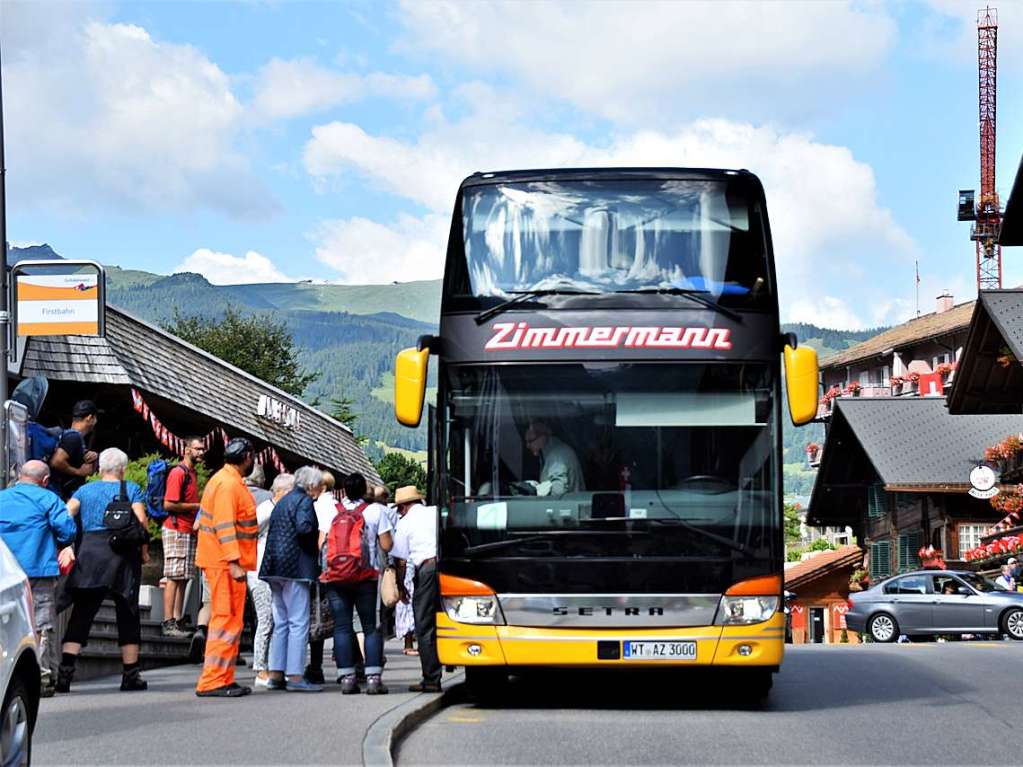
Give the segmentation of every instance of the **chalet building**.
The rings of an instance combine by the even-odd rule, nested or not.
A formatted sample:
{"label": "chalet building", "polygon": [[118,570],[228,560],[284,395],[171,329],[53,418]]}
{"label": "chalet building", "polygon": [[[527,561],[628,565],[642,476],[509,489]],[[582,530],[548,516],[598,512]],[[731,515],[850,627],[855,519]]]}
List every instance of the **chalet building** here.
{"label": "chalet building", "polygon": [[1023,246],[1023,157],[1020,163],[1004,212],[999,241],[1002,246]]}
{"label": "chalet building", "polygon": [[921,566],[920,549],[930,546],[943,551],[950,567],[960,565],[965,552],[978,545],[982,536],[1003,517],[985,500],[969,496],[971,470],[984,460],[985,449],[1003,440],[1007,434],[1023,432],[1023,415],[950,415],[944,397],[905,397],[892,398],[839,398],[835,403],[817,477],[807,513],[808,523],[820,526],[850,526],[866,552],[864,565],[873,581]]}
{"label": "chalet building", "polygon": [[[792,643],[837,643],[843,641],[842,633],[845,628],[845,617],[852,573],[860,566],[862,552],[858,546],[843,546],[836,550],[820,552],[802,561],[785,565],[785,590],[796,595],[789,603]],[[858,635],[847,631],[845,642],[858,643]]]}
{"label": "chalet building", "polygon": [[282,468],[292,472],[306,463],[321,466],[342,477],[357,470],[375,483],[380,479],[350,428],[294,397],[153,325],[108,304],[105,337],[69,336],[34,337],[20,340],[17,361],[8,368],[12,386],[21,379],[40,375],[49,381],[49,391],[38,421],[44,425],[68,425],[73,402],[92,398],[104,412],[91,439],[91,448],[120,447],[132,458],[159,451],[176,452],[175,439],[190,436],[208,437],[207,464],[218,467],[225,437],[247,436],[254,444],[269,479]]}
{"label": "chalet building", "polygon": [[825,421],[830,417],[834,401],[840,397],[887,397],[942,396],[955,380],[958,358],[965,343],[975,301],[955,305],[952,295],[944,294],[938,297],[935,311],[916,318],[821,360],[821,375],[824,395],[819,415]]}

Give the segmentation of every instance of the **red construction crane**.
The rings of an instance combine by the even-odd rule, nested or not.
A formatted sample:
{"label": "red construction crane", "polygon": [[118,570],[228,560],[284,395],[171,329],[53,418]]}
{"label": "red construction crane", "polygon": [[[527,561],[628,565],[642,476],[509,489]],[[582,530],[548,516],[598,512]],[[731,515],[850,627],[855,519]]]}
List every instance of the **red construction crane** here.
{"label": "red construction crane", "polygon": [[959,220],[972,220],[976,223],[971,227],[971,239],[976,242],[977,290],[1001,288],[1002,278],[1001,247],[998,242],[1002,214],[996,189],[997,38],[997,10],[988,7],[978,12],[979,116],[981,184],[980,199],[974,206],[974,190],[960,190],[959,209]]}

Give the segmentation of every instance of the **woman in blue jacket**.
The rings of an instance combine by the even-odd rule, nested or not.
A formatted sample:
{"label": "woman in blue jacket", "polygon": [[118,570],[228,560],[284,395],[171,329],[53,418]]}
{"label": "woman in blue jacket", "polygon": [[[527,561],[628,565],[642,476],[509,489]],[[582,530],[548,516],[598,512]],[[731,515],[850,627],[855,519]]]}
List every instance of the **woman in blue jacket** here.
{"label": "woman in blue jacket", "polygon": [[313,502],[322,492],[322,471],[308,465],[296,471],[294,489],[278,501],[271,516],[259,578],[269,583],[272,596],[272,613],[274,626],[270,646],[269,668],[271,676],[270,689],[286,689],[290,691],[319,692],[323,687],[304,680],[305,656],[309,633],[310,589],[319,576],[318,550],[317,546],[318,528]]}

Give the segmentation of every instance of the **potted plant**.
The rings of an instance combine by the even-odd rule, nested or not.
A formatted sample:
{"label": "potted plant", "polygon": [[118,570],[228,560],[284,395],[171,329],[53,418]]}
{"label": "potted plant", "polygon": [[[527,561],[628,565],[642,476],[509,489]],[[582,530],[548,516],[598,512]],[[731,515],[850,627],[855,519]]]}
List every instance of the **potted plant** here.
{"label": "potted plant", "polygon": [[811,442],[806,445],[805,449],[807,457],[807,462],[812,465],[816,463],[820,454],[820,445],[815,442]]}
{"label": "potted plant", "polygon": [[919,372],[914,371],[909,373],[907,379],[910,384],[910,390],[914,392],[918,391],[919,384],[920,374]]}
{"label": "potted plant", "polygon": [[890,378],[890,386],[892,390],[893,394],[897,394],[901,393],[904,384],[906,380],[903,376],[896,375]]}
{"label": "potted plant", "polygon": [[869,583],[868,573],[863,568],[858,568],[850,575],[849,586],[849,591],[862,591]]}
{"label": "potted plant", "polygon": [[857,381],[852,381],[846,386],[845,393],[850,395],[854,397],[859,397],[862,389],[861,384]]}
{"label": "potted plant", "polygon": [[946,363],[948,362],[937,365],[934,372],[938,374],[942,377],[943,381],[947,379],[955,369],[952,363]]}

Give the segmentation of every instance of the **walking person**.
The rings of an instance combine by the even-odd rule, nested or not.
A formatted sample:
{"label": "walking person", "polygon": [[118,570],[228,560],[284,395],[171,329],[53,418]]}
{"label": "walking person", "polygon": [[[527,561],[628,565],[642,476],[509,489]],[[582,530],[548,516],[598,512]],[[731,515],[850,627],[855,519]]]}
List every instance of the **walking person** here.
{"label": "walking person", "polygon": [[[367,484],[362,474],[352,472],[344,481],[345,494],[351,505],[345,504],[335,517],[329,532],[320,539],[327,542],[326,569],[321,578],[325,585],[335,623],[334,650],[343,695],[360,693],[356,674],[355,639],[353,612],[358,612],[364,635],[364,651],[367,695],[387,694],[388,689],[382,682],[383,658],[383,637],[377,617],[377,605],[379,600],[378,581],[381,569],[382,554],[392,549],[391,522],[380,504],[365,502],[354,503],[351,499],[364,499],[367,493]],[[357,536],[358,552],[351,549]]]}
{"label": "walking person", "polygon": [[57,445],[49,461],[51,472],[50,489],[66,500],[70,498],[74,491],[85,483],[86,478],[95,473],[98,457],[96,453],[86,448],[85,440],[96,428],[100,411],[92,400],[80,400],[73,405],[71,427],[62,432]]}
{"label": "walking person", "polygon": [[[415,624],[412,600],[414,596],[414,568],[406,567],[402,578],[399,582],[401,586],[400,591],[402,598],[395,604],[394,611],[395,637],[403,642],[403,651],[405,655],[413,656],[418,655],[418,651],[414,649]],[[398,519],[395,528],[395,538],[402,526],[411,504],[406,504],[395,509]]]}
{"label": "walking person", "polygon": [[398,489],[395,495],[395,504],[404,516],[396,533],[392,552],[398,564],[398,583],[403,585],[406,571],[410,566],[414,569],[412,602],[415,622],[415,631],[423,677],[421,682],[410,686],[409,690],[415,692],[440,692],[442,668],[439,661],[436,644],[436,614],[439,604],[439,579],[437,571],[437,513],[435,507],[427,507],[422,504],[423,497],[415,486],[406,486]]}
{"label": "walking person", "polygon": [[18,483],[0,492],[0,535],[29,579],[39,651],[42,697],[51,697],[54,693],[59,659],[56,634],[55,591],[59,573],[58,550],[73,542],[76,532],[76,524],[62,500],[48,488],[51,472],[45,462],[31,459],[21,466]]}
{"label": "walking person", "polygon": [[272,497],[257,505],[256,512],[258,526],[257,557],[256,571],[247,573],[248,585],[256,613],[256,626],[253,642],[253,668],[256,673],[255,686],[270,688],[269,665],[269,649],[273,626],[272,609],[272,595],[268,583],[259,579],[258,573],[263,560],[269,523],[275,504],[294,488],[294,476],[289,474],[279,474],[273,481],[270,492]]}
{"label": "walking person", "polygon": [[234,438],[224,449],[224,465],[207,483],[200,505],[198,543],[196,565],[203,569],[210,589],[210,614],[203,669],[196,686],[196,695],[200,697],[240,697],[251,693],[251,688],[235,683],[235,668],[243,625],[246,590],[246,573],[255,568],[258,526],[254,499],[242,480],[253,466],[254,448],[246,438]]}
{"label": "walking person", "polygon": [[273,629],[270,648],[270,688],[301,692],[320,692],[322,687],[303,678],[306,649],[309,634],[310,586],[319,576],[316,515],[313,504],[323,489],[321,471],[307,465],[296,472],[294,488],[277,502],[270,520],[264,556],[259,572],[260,579],[268,582],[272,593]]}
{"label": "walking person", "polygon": [[145,502],[141,488],[136,483],[124,480],[129,457],[118,448],[108,448],[100,453],[98,460],[100,479],[79,487],[68,502],[69,513],[80,517],[83,538],[74,565],[58,596],[58,612],[71,605],[71,613],[64,640],[56,685],[56,692],[69,693],[78,657],[87,644],[92,623],[105,598],[112,597],[115,607],[118,639],[123,666],[121,691],[145,691],[149,685],[140,675],[140,653],[141,631],[139,604],[142,564],[148,560],[148,548],[145,542],[127,546],[115,545],[104,520],[107,511],[116,502],[129,504],[138,524],[139,541],[147,540]]}
{"label": "walking person", "polygon": [[197,541],[194,525],[199,508],[198,478],[195,470],[205,454],[205,444],[201,438],[189,437],[185,441],[184,455],[178,464],[170,469],[167,475],[163,506],[167,514],[162,531],[165,587],[164,592],[164,619],[161,626],[163,636],[178,637],[190,637],[183,614],[185,593],[188,582],[195,576],[195,564]]}

